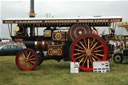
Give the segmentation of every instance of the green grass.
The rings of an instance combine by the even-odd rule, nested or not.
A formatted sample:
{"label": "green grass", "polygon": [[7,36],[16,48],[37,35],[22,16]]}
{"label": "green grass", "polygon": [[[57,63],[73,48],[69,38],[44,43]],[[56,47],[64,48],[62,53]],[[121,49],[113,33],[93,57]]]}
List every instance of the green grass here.
{"label": "green grass", "polygon": [[0,56],[0,85],[128,85],[128,64],[115,64],[111,62],[111,72],[107,73],[100,73],[86,72],[82,72],[82,71],[78,74],[71,74],[70,71],[70,62],[66,62],[62,61],[59,63],[53,60],[51,61],[44,61],[41,65],[41,66],[36,67],[35,70],[31,71],[22,71],[16,66],[15,61],[15,56]]}

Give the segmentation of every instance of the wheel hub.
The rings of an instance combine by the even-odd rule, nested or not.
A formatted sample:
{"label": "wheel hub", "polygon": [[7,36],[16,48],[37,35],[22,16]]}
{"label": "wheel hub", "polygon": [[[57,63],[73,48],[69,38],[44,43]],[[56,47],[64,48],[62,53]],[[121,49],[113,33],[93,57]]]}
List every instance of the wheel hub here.
{"label": "wheel hub", "polygon": [[86,51],[86,55],[89,56],[90,56],[92,52],[91,53],[91,49],[87,49]]}
{"label": "wheel hub", "polygon": [[77,32],[81,35],[82,33],[82,31]]}
{"label": "wheel hub", "polygon": [[26,63],[29,62],[29,58],[25,58],[24,60]]}

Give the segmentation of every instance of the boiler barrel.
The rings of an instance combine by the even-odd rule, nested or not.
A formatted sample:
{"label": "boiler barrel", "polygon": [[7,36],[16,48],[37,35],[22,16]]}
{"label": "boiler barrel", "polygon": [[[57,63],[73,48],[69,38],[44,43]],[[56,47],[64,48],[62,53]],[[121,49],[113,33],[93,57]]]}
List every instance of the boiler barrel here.
{"label": "boiler barrel", "polygon": [[23,41],[24,45],[28,48],[39,50],[47,50],[48,43],[46,42],[48,41]]}

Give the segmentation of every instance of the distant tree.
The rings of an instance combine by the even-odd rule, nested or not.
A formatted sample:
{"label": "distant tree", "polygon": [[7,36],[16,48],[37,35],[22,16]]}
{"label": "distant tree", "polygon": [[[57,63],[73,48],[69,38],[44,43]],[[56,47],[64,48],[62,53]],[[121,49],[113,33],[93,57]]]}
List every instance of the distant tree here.
{"label": "distant tree", "polygon": [[1,38],[1,40],[11,40],[8,38]]}

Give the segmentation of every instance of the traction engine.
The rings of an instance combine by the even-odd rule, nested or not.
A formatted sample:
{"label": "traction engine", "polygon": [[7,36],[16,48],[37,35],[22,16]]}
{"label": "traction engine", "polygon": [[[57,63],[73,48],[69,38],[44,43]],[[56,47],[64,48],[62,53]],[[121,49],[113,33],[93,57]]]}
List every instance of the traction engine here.
{"label": "traction engine", "polygon": [[[17,25],[14,30],[14,35],[11,34],[13,32],[10,32],[11,37],[12,37],[13,41],[17,42],[21,42],[25,44],[26,48],[19,52],[16,57],[16,63],[19,68],[23,70],[32,70],[36,65],[40,65],[44,60],[54,59],[58,61],[59,61],[64,58],[64,61],[68,61],[72,60],[74,62],[79,62],[81,70],[90,71],[94,70],[93,69],[93,62],[96,61],[105,61],[112,54],[110,51],[108,43],[108,39],[104,38],[104,35],[102,36],[97,35],[92,33],[93,30],[95,30],[95,27],[103,26],[110,27],[112,23],[117,22],[119,22],[123,19],[119,17],[110,18],[108,17],[88,17],[84,18],[76,18],[66,19],[44,18],[40,18],[16,19],[7,19],[3,20],[3,23],[8,24],[10,28],[11,31],[12,29],[12,24],[16,24]],[[38,34],[41,33],[41,35]],[[104,39],[101,38],[103,37]]]}
{"label": "traction engine", "polygon": [[[93,62],[96,61],[103,61],[107,60],[107,58],[111,56],[112,52],[111,53],[112,49],[109,49],[108,41],[115,35],[110,35],[108,40],[107,37],[109,36],[100,36],[95,32],[97,32],[96,27],[109,27],[112,25],[114,29],[114,27],[116,22],[121,22],[123,18],[114,16],[115,17],[102,17],[98,16],[90,17],[86,17],[66,18],[33,18],[35,17],[34,8],[34,0],[31,0],[31,4],[29,18],[15,19],[4,19],[3,22],[4,24],[8,24],[10,35],[13,41],[17,43],[23,43],[26,47],[26,49],[21,50],[16,56],[16,63],[19,68],[23,70],[30,70],[34,69],[37,65],[39,65],[45,60],[55,59],[55,60],[59,61],[63,59],[64,61],[68,61],[79,62],[80,68],[81,70],[88,71],[92,71],[93,69]],[[12,34],[12,30],[15,25],[14,34]]]}

